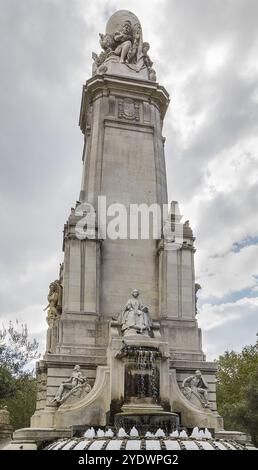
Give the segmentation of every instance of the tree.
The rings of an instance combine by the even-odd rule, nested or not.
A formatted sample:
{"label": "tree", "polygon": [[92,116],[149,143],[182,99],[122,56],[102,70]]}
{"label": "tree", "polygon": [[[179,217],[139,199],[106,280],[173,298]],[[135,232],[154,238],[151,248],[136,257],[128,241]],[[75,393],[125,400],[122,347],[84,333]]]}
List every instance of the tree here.
{"label": "tree", "polygon": [[10,371],[4,366],[0,364],[0,400],[10,398],[14,396],[15,392],[15,380],[12,375]]}
{"label": "tree", "polygon": [[28,331],[26,323],[20,325],[17,320],[15,326],[10,322],[8,328],[3,327],[0,331],[0,405],[6,405],[10,413],[10,421],[14,429],[29,426],[30,417],[33,413],[35,409],[36,399],[36,381],[33,374],[31,366],[32,362],[39,357],[38,350],[38,344],[35,339],[30,341],[28,337]]}
{"label": "tree", "polygon": [[29,362],[39,357],[38,350],[38,343],[35,339],[31,342],[28,338],[28,331],[26,323],[19,325],[18,319],[16,321],[16,328],[10,320],[7,330],[4,326],[0,331],[0,365],[6,367],[15,377],[21,376],[24,372],[24,368],[28,366]]}
{"label": "tree", "polygon": [[250,433],[253,439],[254,443],[257,443],[258,433],[258,340],[255,345],[246,346],[240,353],[226,351],[224,355],[219,357],[217,379],[218,379],[217,390],[218,411],[223,416],[226,429],[238,430]]}
{"label": "tree", "polygon": [[240,426],[242,431],[248,431],[252,437],[253,443],[258,446],[258,367],[254,373],[251,377],[249,383],[246,387],[246,394],[245,398],[240,402],[233,405],[231,411],[231,418],[235,425],[239,427]]}
{"label": "tree", "polygon": [[10,423],[14,429],[24,428],[30,426],[30,419],[33,414],[35,410],[36,404],[36,400],[37,388],[36,379],[30,374],[16,379],[15,386],[15,395],[4,401],[10,413]]}

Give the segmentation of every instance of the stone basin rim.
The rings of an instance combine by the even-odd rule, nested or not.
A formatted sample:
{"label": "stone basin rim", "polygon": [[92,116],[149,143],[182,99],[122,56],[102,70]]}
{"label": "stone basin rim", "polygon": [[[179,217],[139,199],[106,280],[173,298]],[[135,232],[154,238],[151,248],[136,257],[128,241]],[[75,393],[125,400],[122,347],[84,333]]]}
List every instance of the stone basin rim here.
{"label": "stone basin rim", "polygon": [[117,416],[124,416],[124,417],[128,416],[147,415],[147,416],[152,415],[172,416],[178,416],[178,414],[173,412],[168,412],[155,410],[151,411],[139,410],[134,411],[136,412],[132,411],[121,412],[114,414]]}

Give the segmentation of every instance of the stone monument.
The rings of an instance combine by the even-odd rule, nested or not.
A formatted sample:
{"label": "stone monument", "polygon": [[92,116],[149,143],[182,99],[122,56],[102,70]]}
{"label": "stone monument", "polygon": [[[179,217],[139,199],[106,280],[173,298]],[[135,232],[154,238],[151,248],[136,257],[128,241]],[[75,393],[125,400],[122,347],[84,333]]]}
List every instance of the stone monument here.
{"label": "stone monument", "polygon": [[[223,428],[223,421],[216,411],[216,363],[206,361],[202,348],[202,339],[196,316],[196,292],[200,286],[195,284],[194,255],[194,237],[189,222],[182,224],[177,202],[173,202],[168,206],[166,174],[162,128],[170,97],[163,86],[158,83],[149,52],[149,43],[144,42],[140,20],[130,11],[118,11],[108,20],[105,33],[100,34],[101,53],[93,53],[93,76],[83,85],[79,124],[84,137],[82,182],[79,198],[72,210],[64,227],[63,245],[64,259],[58,279],[50,285],[47,310],[48,331],[46,353],[37,366],[38,394],[36,411],[31,420],[31,428],[14,433],[14,442],[35,442],[35,448],[42,442],[70,436],[91,427],[122,427],[126,430],[134,426],[141,432],[154,431],[160,428],[172,432],[178,429],[208,428],[212,433],[219,433]],[[158,236],[141,238],[127,236],[119,237],[106,236],[102,210],[98,202],[104,198],[106,207],[119,204],[128,212],[137,205],[168,207],[167,214],[161,211],[162,230]],[[78,227],[84,228],[84,237]]]}

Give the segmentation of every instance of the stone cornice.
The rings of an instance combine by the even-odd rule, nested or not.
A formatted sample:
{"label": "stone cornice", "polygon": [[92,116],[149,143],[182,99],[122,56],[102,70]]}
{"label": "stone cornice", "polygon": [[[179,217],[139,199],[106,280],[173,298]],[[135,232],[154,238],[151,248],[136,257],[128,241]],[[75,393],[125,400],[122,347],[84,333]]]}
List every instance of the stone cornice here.
{"label": "stone cornice", "polygon": [[86,127],[86,116],[88,105],[99,96],[107,96],[111,93],[115,94],[119,93],[122,95],[129,96],[131,94],[138,98],[146,99],[155,104],[160,111],[163,120],[170,101],[169,95],[164,87],[155,82],[152,82],[147,80],[133,79],[129,77],[124,77],[112,75],[96,75],[87,81],[83,87],[79,123],[82,132],[85,133]]}

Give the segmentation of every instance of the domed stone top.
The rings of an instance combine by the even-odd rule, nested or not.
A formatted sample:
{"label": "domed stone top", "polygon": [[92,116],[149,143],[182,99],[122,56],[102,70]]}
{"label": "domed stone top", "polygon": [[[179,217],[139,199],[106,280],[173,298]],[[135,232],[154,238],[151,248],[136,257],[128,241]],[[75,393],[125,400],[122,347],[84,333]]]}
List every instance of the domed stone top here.
{"label": "domed stone top", "polygon": [[109,18],[109,19],[106,25],[106,34],[113,34],[121,28],[126,21],[130,22],[133,28],[134,28],[138,23],[141,27],[139,19],[137,18],[135,14],[127,10],[120,10],[116,12]]}

